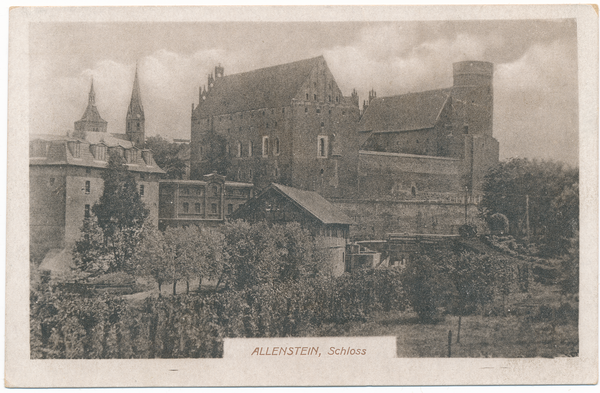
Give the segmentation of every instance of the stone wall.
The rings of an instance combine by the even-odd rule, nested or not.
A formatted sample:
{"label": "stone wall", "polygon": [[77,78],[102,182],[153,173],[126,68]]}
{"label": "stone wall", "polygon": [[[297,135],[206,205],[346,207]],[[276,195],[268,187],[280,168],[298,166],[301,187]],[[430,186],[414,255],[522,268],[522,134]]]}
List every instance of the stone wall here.
{"label": "stone wall", "polygon": [[[350,238],[354,240],[385,239],[386,234],[393,233],[422,234],[458,234],[458,228],[465,223],[465,208],[464,203],[450,203],[419,201],[397,201],[363,200],[329,199],[333,204],[354,220],[356,224],[350,227]],[[476,225],[479,231],[483,231],[485,226],[478,217],[478,208],[476,204],[469,202],[467,218],[469,224]]]}

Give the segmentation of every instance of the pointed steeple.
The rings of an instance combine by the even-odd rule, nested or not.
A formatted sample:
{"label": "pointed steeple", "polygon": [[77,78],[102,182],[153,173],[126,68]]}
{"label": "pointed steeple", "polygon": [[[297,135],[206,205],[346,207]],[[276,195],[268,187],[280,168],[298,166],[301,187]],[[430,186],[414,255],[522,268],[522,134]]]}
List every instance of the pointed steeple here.
{"label": "pointed steeple", "polygon": [[140,88],[138,76],[138,66],[136,62],[136,67],[132,92],[131,98],[127,113],[126,122],[126,133],[130,141],[131,141],[138,147],[143,147],[145,140],[145,120],[143,106],[142,104]]}
{"label": "pointed steeple", "polygon": [[93,78],[92,76],[91,86],[88,99],[88,103],[95,106],[95,94],[94,89]]}
{"label": "pointed steeple", "polygon": [[132,93],[127,115],[128,118],[132,117],[139,118],[144,118],[144,114],[140,90],[138,75],[138,68],[136,63],[136,67],[134,80]]}
{"label": "pointed steeple", "polygon": [[85,138],[85,132],[106,132],[107,128],[107,122],[103,119],[101,117],[95,105],[95,94],[93,82],[93,77],[92,79],[88,99],[88,104],[82,118],[74,123],[74,136],[80,138]]}

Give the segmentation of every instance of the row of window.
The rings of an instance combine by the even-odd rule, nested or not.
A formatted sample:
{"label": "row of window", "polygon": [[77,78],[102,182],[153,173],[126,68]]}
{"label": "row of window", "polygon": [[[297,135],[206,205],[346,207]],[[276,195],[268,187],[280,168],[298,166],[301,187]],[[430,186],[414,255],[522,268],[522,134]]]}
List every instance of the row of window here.
{"label": "row of window", "polygon": [[[280,143],[279,138],[275,138],[272,145],[272,151],[270,151],[270,145],[268,136],[262,136],[262,156],[267,157],[271,154],[276,156],[280,154]],[[328,155],[328,136],[319,135],[317,141],[317,156],[326,158]],[[236,157],[243,157],[243,147],[242,142],[238,141],[236,144]],[[252,157],[254,154],[254,145],[251,140],[248,144],[248,157]]]}
{"label": "row of window", "polygon": [[[89,180],[85,181],[85,182],[83,190],[84,190],[85,194],[90,194],[91,190],[91,183]],[[140,185],[139,188],[139,195],[144,197],[145,187],[144,185]],[[55,180],[56,179],[52,178],[50,180],[50,184],[53,185]]]}
{"label": "row of window", "polygon": [[[138,149],[133,148],[131,149],[125,149],[121,147],[114,147],[108,148],[105,145],[100,144],[96,145],[91,145],[90,149],[95,161],[106,161],[107,157],[107,149],[114,150],[129,163],[137,163],[138,159]],[[69,141],[68,146],[69,150],[74,158],[81,158],[81,143],[78,141]],[[151,165],[151,151],[145,149],[142,153],[142,157],[146,165]],[[40,149],[34,150],[35,152],[40,151]]]}
{"label": "row of window", "polygon": [[[280,143],[279,138],[275,137],[271,144],[268,136],[262,136],[262,156],[267,157],[271,154],[276,156],[280,154]],[[242,157],[244,152],[242,142],[238,141],[236,144],[236,151],[235,153],[236,157]],[[254,144],[251,140],[248,144],[247,156],[251,158],[254,154]]]}
{"label": "row of window", "polygon": [[[264,109],[262,110],[254,110],[249,112],[250,118],[254,118],[255,114],[259,114],[260,112],[264,117],[266,114],[266,110]],[[233,115],[232,114],[228,115],[218,116],[218,121],[221,122],[228,116],[229,120],[233,120]],[[239,116],[240,120],[244,118],[244,112],[240,112],[237,116]],[[276,114],[275,113],[275,109],[274,108],[270,110],[272,115]],[[281,113],[285,113],[285,108],[281,108]],[[208,118],[207,121],[207,125],[209,121],[209,119]]]}
{"label": "row of window", "polygon": [[[194,206],[194,213],[197,214],[202,214],[202,204],[200,203],[195,203]],[[210,209],[210,214],[218,214],[218,204],[213,202],[210,206],[211,210]],[[182,205],[182,209],[183,213],[190,213],[190,204],[187,202],[183,202]],[[233,206],[231,204],[227,206]]]}
{"label": "row of window", "polygon": [[[313,101],[318,101],[318,96],[317,94],[313,94]],[[306,93],[305,96],[306,101],[308,101],[310,100],[309,95],[309,93]],[[329,95],[327,97],[328,102],[332,102],[332,97],[333,96]],[[341,102],[339,100],[339,95],[337,96],[335,96],[335,102],[337,103]]]}

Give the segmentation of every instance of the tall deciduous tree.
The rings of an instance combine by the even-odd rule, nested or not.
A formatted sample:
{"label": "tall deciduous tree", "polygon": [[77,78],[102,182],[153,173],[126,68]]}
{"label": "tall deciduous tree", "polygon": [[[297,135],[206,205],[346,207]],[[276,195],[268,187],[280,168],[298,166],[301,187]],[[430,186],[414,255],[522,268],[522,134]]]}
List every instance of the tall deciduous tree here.
{"label": "tall deciduous tree", "polygon": [[559,162],[518,159],[512,159],[501,163],[487,174],[483,188],[484,194],[480,207],[485,218],[490,219],[496,212],[507,216],[509,223],[509,230],[512,235],[520,237],[527,235],[526,231],[528,218],[531,239],[543,246],[543,250],[550,254],[559,254],[565,252],[578,227],[579,204],[578,199],[578,169],[569,167]]}
{"label": "tall deciduous tree", "polygon": [[316,245],[311,235],[297,223],[268,225],[265,221],[252,224],[242,221],[234,221],[225,224],[222,229],[224,236],[224,258],[223,273],[221,279],[228,287],[238,290],[264,284],[275,284],[314,276],[324,268],[324,254]]}
{"label": "tall deciduous tree", "polygon": [[182,179],[186,172],[186,163],[183,157],[186,153],[186,149],[189,150],[189,145],[185,144],[181,144],[171,143],[159,136],[146,138],[145,148],[152,150],[154,159],[158,166],[166,172],[166,177],[170,179]]}
{"label": "tall deciduous tree", "polygon": [[227,142],[225,137],[213,131],[209,131],[203,138],[201,142],[202,148],[201,161],[199,167],[195,168],[194,172],[191,176],[194,178],[201,178],[201,176],[212,173],[217,173],[226,176],[231,163],[227,146]]}

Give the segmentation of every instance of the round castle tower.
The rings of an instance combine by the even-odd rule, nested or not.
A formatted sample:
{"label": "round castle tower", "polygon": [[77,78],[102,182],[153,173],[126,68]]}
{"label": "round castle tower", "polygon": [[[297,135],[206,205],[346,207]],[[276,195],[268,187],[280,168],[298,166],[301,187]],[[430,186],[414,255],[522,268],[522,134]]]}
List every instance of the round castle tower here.
{"label": "round castle tower", "polygon": [[456,110],[453,123],[460,133],[492,136],[493,130],[493,75],[494,67],[493,63],[481,61],[461,61],[453,64],[453,74],[454,80],[452,92],[453,105]]}

